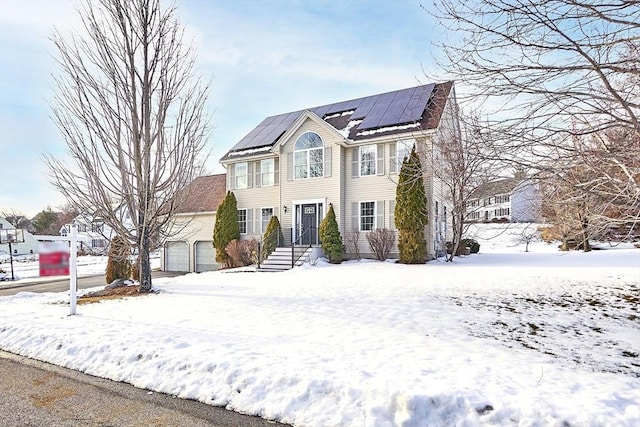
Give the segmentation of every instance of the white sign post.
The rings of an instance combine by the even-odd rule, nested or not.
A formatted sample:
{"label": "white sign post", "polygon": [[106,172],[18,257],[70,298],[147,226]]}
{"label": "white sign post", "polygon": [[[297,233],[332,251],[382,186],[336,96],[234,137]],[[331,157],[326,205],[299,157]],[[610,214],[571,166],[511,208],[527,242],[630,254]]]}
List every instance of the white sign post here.
{"label": "white sign post", "polygon": [[70,254],[70,300],[70,315],[76,315],[76,303],[77,297],[76,293],[77,287],[77,248],[78,230],[76,224],[72,224],[71,227]]}

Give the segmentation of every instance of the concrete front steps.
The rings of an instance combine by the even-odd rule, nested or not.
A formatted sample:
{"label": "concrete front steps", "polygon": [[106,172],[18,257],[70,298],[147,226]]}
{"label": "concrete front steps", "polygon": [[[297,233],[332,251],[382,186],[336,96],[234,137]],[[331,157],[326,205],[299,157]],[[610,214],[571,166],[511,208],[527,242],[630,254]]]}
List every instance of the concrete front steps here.
{"label": "concrete front steps", "polygon": [[[285,247],[278,247],[268,258],[263,261],[257,271],[270,272],[274,272],[290,270],[292,267],[292,249]],[[295,266],[300,266],[306,262],[309,262],[312,248],[304,247],[295,247],[294,252]]]}

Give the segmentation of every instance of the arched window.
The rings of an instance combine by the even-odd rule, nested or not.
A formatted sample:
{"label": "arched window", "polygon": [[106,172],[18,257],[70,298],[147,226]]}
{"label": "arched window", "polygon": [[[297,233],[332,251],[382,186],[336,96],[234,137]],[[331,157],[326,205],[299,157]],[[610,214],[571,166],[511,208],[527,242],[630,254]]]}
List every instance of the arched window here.
{"label": "arched window", "polygon": [[301,179],[313,177],[323,177],[324,151],[323,142],[320,136],[313,132],[306,132],[299,137],[296,142],[294,148],[294,163],[295,179]]}

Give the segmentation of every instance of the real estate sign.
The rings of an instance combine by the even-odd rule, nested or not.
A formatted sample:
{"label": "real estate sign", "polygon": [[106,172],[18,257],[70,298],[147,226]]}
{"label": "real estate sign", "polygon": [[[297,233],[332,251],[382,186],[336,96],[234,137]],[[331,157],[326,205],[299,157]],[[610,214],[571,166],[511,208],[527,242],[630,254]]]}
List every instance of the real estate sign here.
{"label": "real estate sign", "polygon": [[40,276],[54,276],[69,275],[69,246],[67,242],[41,242],[39,246],[39,266]]}

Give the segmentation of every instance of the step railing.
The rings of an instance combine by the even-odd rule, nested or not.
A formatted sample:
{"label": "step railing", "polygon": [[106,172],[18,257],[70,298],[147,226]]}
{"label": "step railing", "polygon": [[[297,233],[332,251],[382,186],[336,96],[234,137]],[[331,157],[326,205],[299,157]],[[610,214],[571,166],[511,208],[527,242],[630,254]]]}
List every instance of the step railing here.
{"label": "step railing", "polygon": [[[295,249],[296,245],[308,249],[312,247],[314,239],[320,244],[316,227],[310,227],[303,231],[296,239],[292,239],[291,250],[291,267],[293,268],[298,260],[303,257],[306,252],[306,249],[297,259],[295,256]],[[307,237],[308,237],[309,244],[303,244]],[[293,227],[291,230],[291,234],[293,237]]]}

